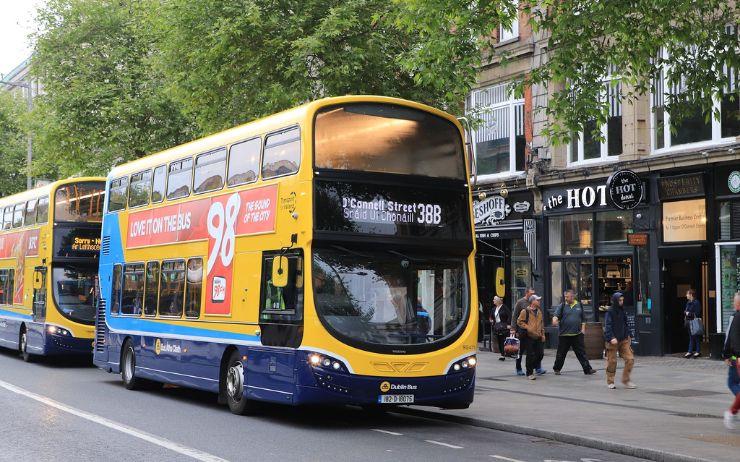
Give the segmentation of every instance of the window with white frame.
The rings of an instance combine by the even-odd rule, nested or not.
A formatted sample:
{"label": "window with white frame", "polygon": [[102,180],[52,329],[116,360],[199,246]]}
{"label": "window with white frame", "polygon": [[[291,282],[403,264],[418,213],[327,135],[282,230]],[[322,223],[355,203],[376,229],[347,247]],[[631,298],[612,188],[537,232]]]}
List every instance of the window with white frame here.
{"label": "window with white frame", "polygon": [[499,39],[499,43],[504,42],[515,39],[519,37],[518,5],[519,1],[515,0],[513,2],[516,8],[517,13],[515,15],[512,21],[510,28],[506,28],[502,25],[499,26],[498,35]]}
{"label": "window with white frame", "polygon": [[511,81],[476,90],[471,93],[471,107],[473,111],[482,121],[473,134],[473,149],[477,162],[478,175],[489,175],[522,172],[525,168],[524,99],[514,99]]}
{"label": "window with white frame", "polygon": [[601,139],[594,133],[597,132],[596,121],[590,120],[585,122],[583,132],[573,135],[568,150],[568,163],[573,164],[611,160],[616,160],[622,152],[622,89],[621,82],[613,79],[615,68],[611,66],[609,75],[604,82],[604,96],[608,102],[609,112],[606,124],[598,127]]}
{"label": "window with white frame", "polygon": [[[701,108],[698,104],[693,108],[677,123],[672,122],[670,113],[665,109],[665,104],[668,94],[678,94],[686,90],[684,80],[669,85],[667,75],[669,70],[661,69],[653,82],[653,88],[651,97],[652,121],[652,143],[653,151],[659,151],[673,147],[698,143],[705,143],[710,144],[733,139],[740,134],[740,84],[738,84],[738,70],[724,67],[723,71],[728,76],[728,83],[722,91],[721,96],[714,99],[712,113],[720,115],[719,119],[713,116],[708,121]],[[728,33],[733,33],[733,27],[728,25]],[[666,52],[662,51],[664,58]]]}

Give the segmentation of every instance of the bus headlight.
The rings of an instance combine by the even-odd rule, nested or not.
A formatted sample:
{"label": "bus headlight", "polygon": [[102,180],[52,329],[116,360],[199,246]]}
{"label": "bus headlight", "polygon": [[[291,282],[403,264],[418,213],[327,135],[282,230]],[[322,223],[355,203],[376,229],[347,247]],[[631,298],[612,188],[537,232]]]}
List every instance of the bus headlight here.
{"label": "bus headlight", "polygon": [[469,369],[473,369],[477,364],[477,359],[475,355],[472,355],[456,362],[452,364],[448,373],[458,372]]}
{"label": "bus headlight", "polygon": [[329,369],[338,372],[343,372],[348,373],[348,369],[343,363],[343,362],[327,355],[316,353],[309,353],[307,358],[310,365],[314,368],[325,369]]}
{"label": "bus headlight", "polygon": [[48,325],[50,326],[47,326],[47,331],[49,334],[56,335],[67,336],[71,336],[71,334],[68,330],[61,327],[56,326],[52,325]]}

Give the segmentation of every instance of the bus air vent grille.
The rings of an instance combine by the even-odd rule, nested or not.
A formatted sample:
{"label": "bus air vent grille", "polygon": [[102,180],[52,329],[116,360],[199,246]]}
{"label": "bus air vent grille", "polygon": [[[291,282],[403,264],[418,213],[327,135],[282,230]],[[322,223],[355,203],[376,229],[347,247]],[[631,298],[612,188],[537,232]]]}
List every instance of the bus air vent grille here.
{"label": "bus air vent grille", "polygon": [[106,255],[106,256],[110,254],[110,243],[111,237],[109,236],[104,236],[102,239],[101,247],[101,251],[102,255]]}
{"label": "bus air vent grille", "polygon": [[106,327],[105,312],[106,304],[105,300],[101,298],[99,300],[96,318],[95,348],[96,351],[102,352],[104,348],[105,344],[106,332]]}
{"label": "bus air vent grille", "polygon": [[401,372],[411,373],[412,372],[421,372],[427,367],[429,363],[423,362],[409,362],[395,361],[393,362],[373,362],[372,364],[377,371],[386,373]]}

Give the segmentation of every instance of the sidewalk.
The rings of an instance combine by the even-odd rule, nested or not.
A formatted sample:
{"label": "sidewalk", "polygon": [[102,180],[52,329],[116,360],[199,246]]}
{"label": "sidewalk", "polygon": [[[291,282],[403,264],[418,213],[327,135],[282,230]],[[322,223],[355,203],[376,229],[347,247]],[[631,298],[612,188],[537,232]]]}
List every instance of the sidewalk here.
{"label": "sidewalk", "polygon": [[705,460],[735,462],[740,461],[740,430],[728,431],[723,427],[722,414],[729,407],[732,397],[726,386],[727,368],[722,362],[706,359],[687,359],[671,357],[637,357],[631,379],[639,386],[635,391],[621,388],[622,361],[618,366],[616,391],[606,388],[604,360],[594,360],[590,362],[598,372],[590,377],[584,375],[573,353],[569,353],[560,377],[553,374],[554,350],[546,350],[542,366],[549,372],[533,381],[515,375],[514,360],[499,361],[497,352],[479,351],[475,402],[466,410],[433,410],[434,416],[485,427],[503,429],[655,460]]}

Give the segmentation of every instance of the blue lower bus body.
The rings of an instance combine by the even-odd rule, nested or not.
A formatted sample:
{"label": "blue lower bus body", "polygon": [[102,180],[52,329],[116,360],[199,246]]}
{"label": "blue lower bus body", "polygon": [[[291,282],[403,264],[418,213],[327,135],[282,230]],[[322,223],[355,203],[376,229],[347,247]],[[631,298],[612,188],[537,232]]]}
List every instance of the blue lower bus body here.
{"label": "blue lower bus body", "polygon": [[[106,337],[106,344],[94,352],[93,363],[107,372],[120,373],[121,348],[126,340],[130,339],[133,345],[136,359],[135,375],[140,378],[218,393],[222,360],[227,349],[236,349],[245,360],[244,396],[253,400],[294,405],[312,405],[319,404],[371,406],[379,404],[380,396],[386,394],[414,395],[414,405],[448,408],[467,408],[473,400],[475,381],[475,369],[470,369],[439,376],[408,378],[358,375],[346,370],[339,371],[311,366],[308,359],[313,350],[251,345],[231,345],[224,343],[157,337],[149,335],[118,334],[108,331]],[[380,385],[386,381],[393,388],[383,393]],[[155,351],[159,339],[159,352]]]}
{"label": "blue lower bus body", "polygon": [[21,330],[25,328],[27,333],[27,350],[29,354],[42,356],[63,355],[92,355],[92,339],[55,334],[50,333],[47,328],[50,324],[33,321],[32,317],[5,311],[0,314],[0,346],[11,349],[18,350]]}

